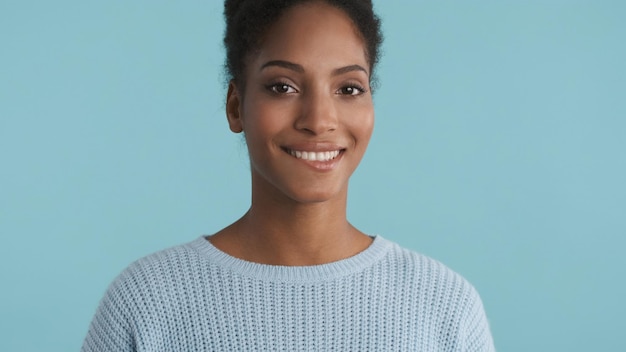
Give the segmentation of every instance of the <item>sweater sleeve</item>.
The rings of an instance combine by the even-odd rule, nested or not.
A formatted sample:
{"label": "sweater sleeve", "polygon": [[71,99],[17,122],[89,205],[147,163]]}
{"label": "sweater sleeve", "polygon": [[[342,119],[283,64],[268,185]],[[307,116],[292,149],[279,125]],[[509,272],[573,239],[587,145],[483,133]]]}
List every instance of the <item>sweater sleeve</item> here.
{"label": "sweater sleeve", "polygon": [[81,352],[127,352],[136,351],[132,328],[132,321],[130,305],[131,299],[124,273],[111,284],[100,303],[90,325],[88,332],[82,347]]}
{"label": "sweater sleeve", "polygon": [[489,325],[483,305],[483,304],[476,290],[471,286],[470,302],[466,312],[465,319],[463,319],[462,324],[463,347],[462,352],[495,352],[495,348]]}

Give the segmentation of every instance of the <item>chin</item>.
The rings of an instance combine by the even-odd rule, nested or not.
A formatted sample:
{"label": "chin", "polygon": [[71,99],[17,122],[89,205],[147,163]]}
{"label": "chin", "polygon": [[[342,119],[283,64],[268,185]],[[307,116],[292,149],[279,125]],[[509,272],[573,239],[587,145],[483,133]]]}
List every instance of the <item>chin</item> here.
{"label": "chin", "polygon": [[294,202],[302,204],[311,204],[322,203],[335,200],[344,199],[346,192],[342,192],[341,190],[329,189],[312,189],[308,190],[298,189],[285,192],[288,198],[292,199]]}
{"label": "chin", "polygon": [[345,200],[347,193],[347,184],[345,180],[341,180],[334,178],[322,180],[311,177],[296,175],[290,175],[290,177],[262,177],[262,174],[253,171],[253,192],[262,197],[269,197],[280,202],[281,198],[285,203],[300,204],[311,204]]}

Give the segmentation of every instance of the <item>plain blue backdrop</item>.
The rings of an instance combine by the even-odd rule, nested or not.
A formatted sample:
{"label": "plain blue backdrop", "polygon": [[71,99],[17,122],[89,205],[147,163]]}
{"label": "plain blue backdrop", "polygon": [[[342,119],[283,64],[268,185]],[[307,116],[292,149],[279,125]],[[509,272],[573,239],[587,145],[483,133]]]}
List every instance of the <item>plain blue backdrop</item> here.
{"label": "plain blue backdrop", "polygon": [[[625,351],[626,277],[626,156],[626,4],[621,1],[379,1],[375,4],[384,22],[385,43],[379,72],[380,86],[375,95],[376,127],[369,151],[351,183],[349,217],[356,226],[369,233],[378,234],[444,262],[470,280],[481,293],[499,351]],[[111,280],[133,260],[157,250],[211,234],[239,217],[249,206],[249,174],[245,147],[240,136],[229,133],[223,110],[224,98],[221,1],[34,1],[0,0],[0,351],[78,351],[100,298]]]}

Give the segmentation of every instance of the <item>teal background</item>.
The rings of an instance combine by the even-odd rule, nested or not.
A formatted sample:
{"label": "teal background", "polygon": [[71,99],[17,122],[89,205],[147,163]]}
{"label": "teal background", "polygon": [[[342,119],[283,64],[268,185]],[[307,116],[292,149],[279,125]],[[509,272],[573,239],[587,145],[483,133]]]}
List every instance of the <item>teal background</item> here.
{"label": "teal background", "polygon": [[[619,1],[397,1],[376,1],[386,37],[376,100],[377,126],[367,155],[351,182],[350,221],[368,233],[376,233],[440,260],[469,279],[481,293],[499,351],[625,351],[626,263],[623,254],[626,243],[626,119],[626,3]],[[157,250],[212,233],[236,219],[247,209],[250,192],[246,150],[239,136],[229,133],[223,111],[224,100],[221,1],[26,1],[0,0],[0,351],[78,351],[100,297],[112,279],[133,260]]]}

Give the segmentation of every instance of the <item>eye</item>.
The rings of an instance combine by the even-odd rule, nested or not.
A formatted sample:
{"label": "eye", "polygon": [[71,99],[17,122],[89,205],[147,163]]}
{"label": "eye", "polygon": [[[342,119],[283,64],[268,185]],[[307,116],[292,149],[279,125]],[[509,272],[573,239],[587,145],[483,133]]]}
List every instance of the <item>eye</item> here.
{"label": "eye", "polygon": [[344,95],[348,95],[353,96],[360,95],[366,92],[366,90],[362,87],[355,85],[350,85],[340,88],[337,92],[337,94]]}
{"label": "eye", "polygon": [[286,94],[297,93],[297,90],[290,85],[285,83],[274,83],[267,86],[267,88],[272,92],[278,94]]}

